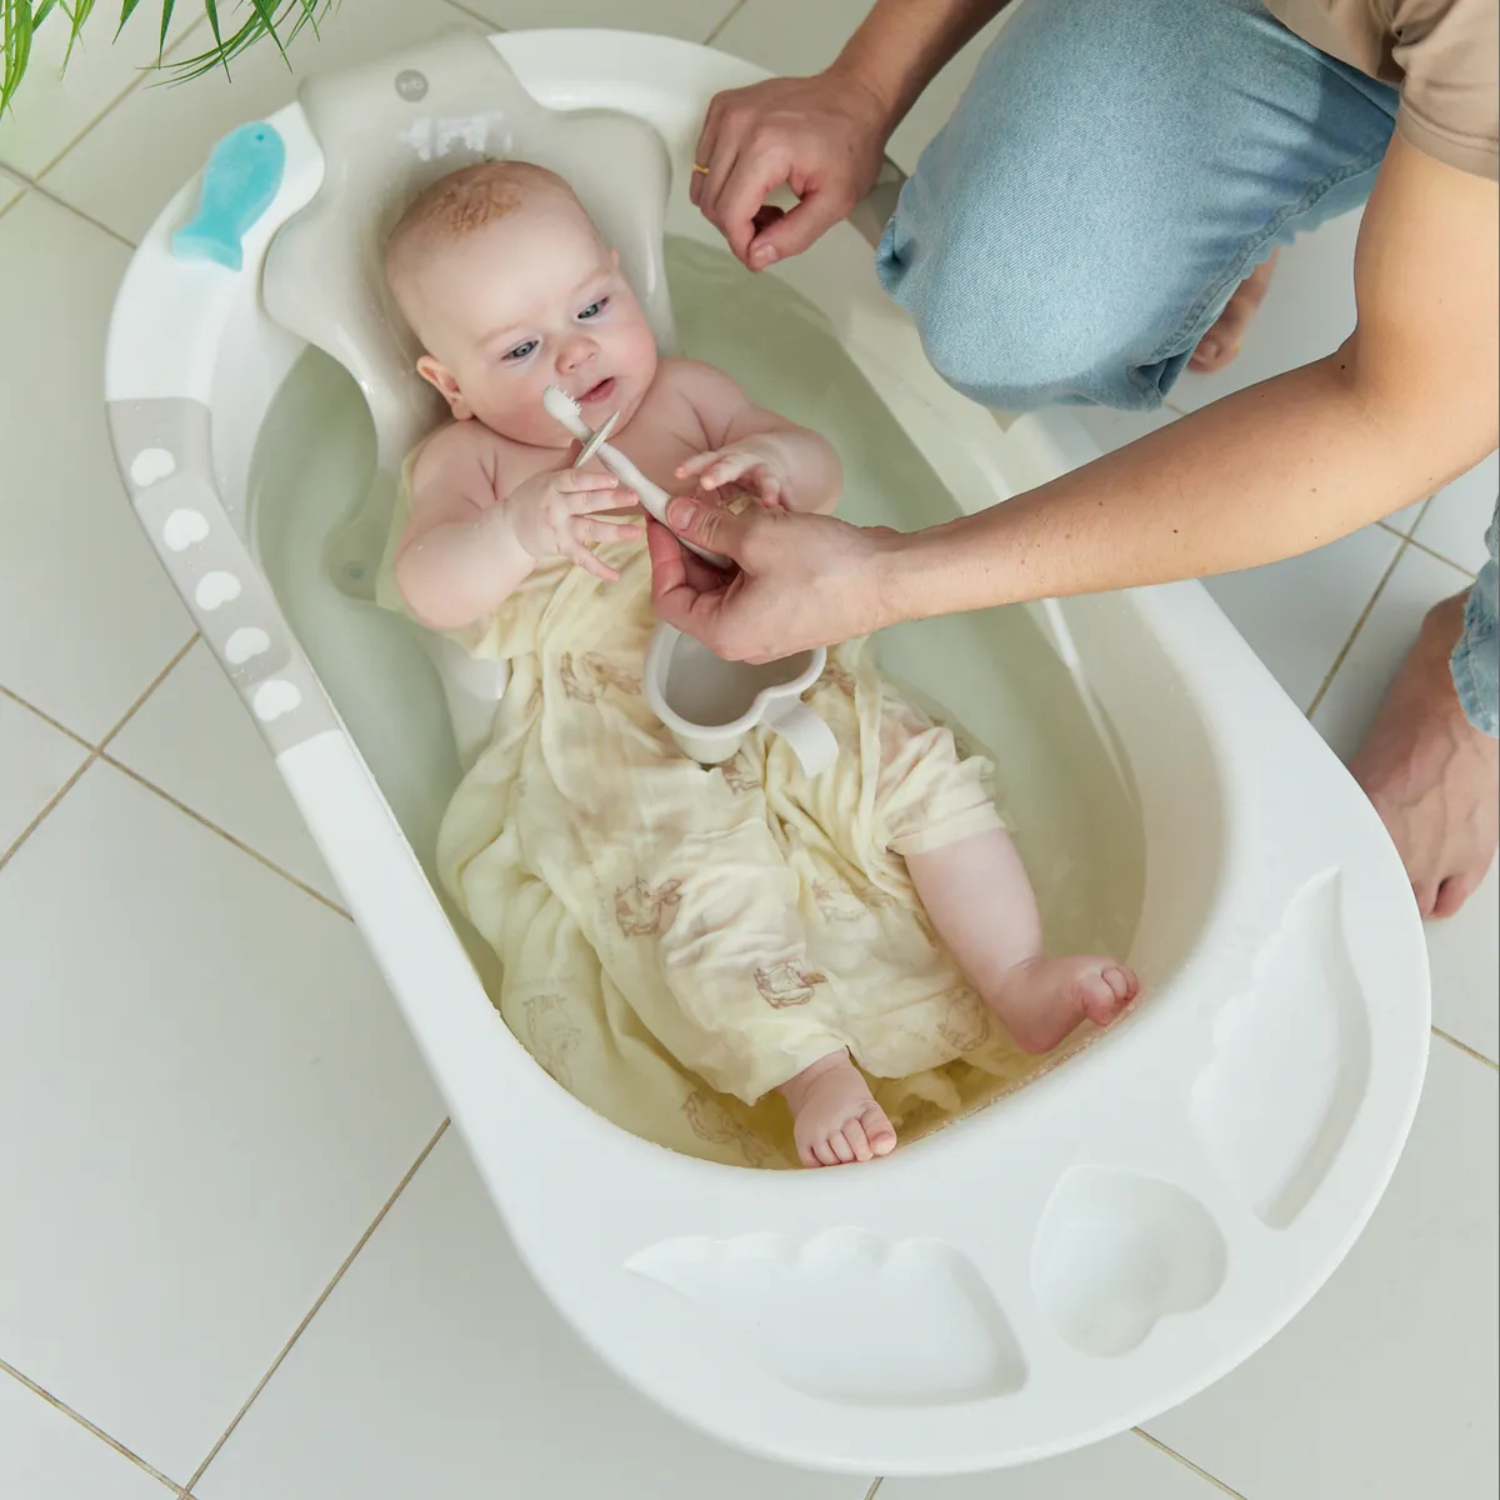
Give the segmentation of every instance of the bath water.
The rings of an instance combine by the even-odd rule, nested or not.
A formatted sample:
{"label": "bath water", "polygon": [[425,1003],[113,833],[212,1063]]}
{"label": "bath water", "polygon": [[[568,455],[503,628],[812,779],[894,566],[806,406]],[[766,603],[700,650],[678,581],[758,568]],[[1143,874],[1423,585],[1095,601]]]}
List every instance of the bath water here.
{"label": "bath water", "polygon": [[[247,501],[252,544],[291,624],[429,875],[441,816],[461,775],[441,686],[413,626],[369,602],[389,517],[391,478],[374,474],[374,434],[364,400],[351,378],[325,355],[310,350],[278,392],[258,441]],[[1143,892],[1144,848],[1140,819],[1091,723],[1074,682],[1026,608],[1013,607],[898,626],[879,636],[879,663],[921,704],[995,761],[998,798],[1038,895],[1050,950],[1129,953]],[[689,241],[668,240],[667,269],[683,352],[730,371],[756,402],[824,434],[840,452],[846,479],[839,513],[852,522],[910,530],[954,518],[957,509],[940,481],[814,308],[773,276],[749,279],[726,252]],[[458,923],[469,950],[488,977],[494,976],[494,958]]]}

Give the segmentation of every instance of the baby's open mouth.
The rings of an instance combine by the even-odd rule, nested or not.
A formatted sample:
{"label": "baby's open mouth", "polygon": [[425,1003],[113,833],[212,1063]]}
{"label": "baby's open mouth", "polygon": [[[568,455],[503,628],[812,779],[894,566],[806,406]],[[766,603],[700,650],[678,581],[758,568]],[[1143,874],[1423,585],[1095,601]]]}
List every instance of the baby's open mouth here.
{"label": "baby's open mouth", "polygon": [[616,384],[615,377],[606,377],[581,395],[578,399],[581,404],[591,404],[605,401],[613,394]]}

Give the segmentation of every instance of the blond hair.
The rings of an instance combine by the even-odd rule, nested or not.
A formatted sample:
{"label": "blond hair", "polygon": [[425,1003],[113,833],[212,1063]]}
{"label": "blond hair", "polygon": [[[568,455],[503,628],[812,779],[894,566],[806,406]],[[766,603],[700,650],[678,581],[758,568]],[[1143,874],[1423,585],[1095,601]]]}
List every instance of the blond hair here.
{"label": "blond hair", "polygon": [[405,210],[388,239],[385,260],[387,279],[393,281],[400,270],[437,244],[459,240],[520,208],[528,197],[541,193],[560,194],[577,201],[566,180],[547,169],[524,161],[487,161],[459,169],[430,184]]}

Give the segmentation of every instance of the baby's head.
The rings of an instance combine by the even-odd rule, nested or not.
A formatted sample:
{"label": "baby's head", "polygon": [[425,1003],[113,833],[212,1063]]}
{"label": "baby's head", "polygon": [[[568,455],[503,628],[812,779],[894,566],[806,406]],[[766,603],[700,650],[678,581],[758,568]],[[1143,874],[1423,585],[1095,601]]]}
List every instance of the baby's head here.
{"label": "baby's head", "polygon": [[416,368],[448,401],[456,419],[475,418],[504,436],[532,445],[564,447],[570,439],[542,407],[542,390],[553,383],[580,402],[592,427],[618,409],[622,426],[633,416],[656,374],[657,354],[650,327],[619,266],[566,181],[541,167],[521,162],[489,162],[462,169],[435,182],[412,203],[397,225],[387,246],[385,271],[392,294],[425,351]]}

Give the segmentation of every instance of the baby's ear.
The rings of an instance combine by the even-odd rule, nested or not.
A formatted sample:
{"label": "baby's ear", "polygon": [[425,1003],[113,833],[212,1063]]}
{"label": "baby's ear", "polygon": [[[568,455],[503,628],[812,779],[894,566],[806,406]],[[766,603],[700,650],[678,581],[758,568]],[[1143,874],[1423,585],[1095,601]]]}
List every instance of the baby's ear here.
{"label": "baby's ear", "polygon": [[473,415],[454,376],[432,356],[424,354],[417,362],[416,367],[418,374],[435,388],[449,404],[456,419],[461,420]]}

